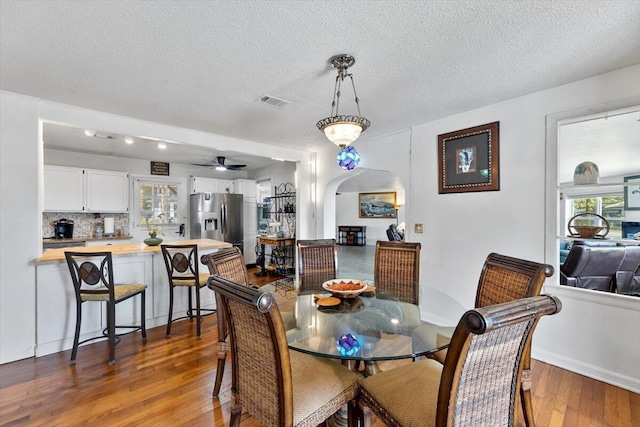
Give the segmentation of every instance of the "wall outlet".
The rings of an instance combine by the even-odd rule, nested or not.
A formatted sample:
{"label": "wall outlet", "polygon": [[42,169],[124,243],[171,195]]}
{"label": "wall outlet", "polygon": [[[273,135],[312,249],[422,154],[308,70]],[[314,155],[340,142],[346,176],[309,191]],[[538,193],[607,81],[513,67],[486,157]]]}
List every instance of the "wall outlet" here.
{"label": "wall outlet", "polygon": [[417,224],[417,222],[414,226],[414,232],[417,233],[423,233],[423,224]]}

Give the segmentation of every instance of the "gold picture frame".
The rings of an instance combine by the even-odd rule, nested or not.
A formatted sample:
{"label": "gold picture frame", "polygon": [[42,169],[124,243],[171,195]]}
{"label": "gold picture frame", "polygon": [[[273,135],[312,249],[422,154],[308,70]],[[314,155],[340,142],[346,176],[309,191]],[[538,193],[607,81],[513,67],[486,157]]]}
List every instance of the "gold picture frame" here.
{"label": "gold picture frame", "polygon": [[369,193],[359,193],[359,218],[378,218],[393,219],[397,218],[396,201],[396,192],[373,192]]}
{"label": "gold picture frame", "polygon": [[438,152],[439,194],[487,191],[499,191],[500,187],[499,168],[499,121],[444,134],[438,135]]}

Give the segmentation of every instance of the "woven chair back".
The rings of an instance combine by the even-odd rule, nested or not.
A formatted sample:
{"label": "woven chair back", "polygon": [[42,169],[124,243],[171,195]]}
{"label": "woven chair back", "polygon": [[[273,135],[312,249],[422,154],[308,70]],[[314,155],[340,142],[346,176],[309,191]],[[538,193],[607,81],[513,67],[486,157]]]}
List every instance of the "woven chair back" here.
{"label": "woven chair back", "polygon": [[[242,405],[261,425],[278,426],[293,425],[293,395],[291,369],[286,337],[281,317],[273,296],[269,293],[237,284],[216,275],[209,279],[209,286],[218,296],[227,313],[232,346],[232,405]],[[242,409],[232,406],[231,411]]]}
{"label": "woven chair back", "polygon": [[[198,252],[197,244],[190,245],[161,245],[165,265],[170,282],[173,285],[174,280],[189,280],[198,283],[199,279]],[[199,285],[205,285],[203,283]]]}
{"label": "woven chair back", "polygon": [[561,303],[557,297],[543,295],[471,310],[463,315],[453,335],[443,370],[439,390],[436,426],[466,426],[471,425],[510,426],[514,425],[514,411],[520,383],[518,374],[522,363],[524,350],[530,341],[533,332],[541,316],[558,313],[561,309]]}
{"label": "woven chair back", "polygon": [[392,294],[400,300],[408,303],[415,304],[419,303],[419,270],[421,244],[417,243],[394,241],[390,242],[386,241],[377,241],[376,246],[374,266],[374,282],[378,292],[387,292]]}
{"label": "woven chair back", "polygon": [[[109,300],[114,301],[114,285],[112,256],[111,252],[65,252],[65,256],[75,290],[76,298],[79,300],[94,297],[104,296],[109,295]],[[85,294],[85,298],[81,297]]]}
{"label": "woven chair back", "polygon": [[546,278],[553,275],[554,269],[551,265],[538,263],[495,253],[491,253],[486,259],[480,277],[476,294],[475,307],[482,307],[539,295]]}
{"label": "woven chair back", "polygon": [[202,264],[207,265],[211,275],[219,275],[233,282],[246,286],[250,286],[246,265],[242,254],[239,248],[234,247],[219,250],[216,252],[202,256],[201,259]]}
{"label": "woven chair back", "polygon": [[297,241],[298,253],[299,279],[299,291],[322,291],[322,283],[337,277],[338,264],[337,257],[337,247],[335,239],[320,239],[318,240],[301,240]]}

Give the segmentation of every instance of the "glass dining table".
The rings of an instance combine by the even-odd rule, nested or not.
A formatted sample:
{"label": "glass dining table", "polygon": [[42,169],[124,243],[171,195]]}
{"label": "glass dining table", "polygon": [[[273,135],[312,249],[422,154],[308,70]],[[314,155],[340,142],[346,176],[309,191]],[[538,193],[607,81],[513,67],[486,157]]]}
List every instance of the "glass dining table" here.
{"label": "glass dining table", "polygon": [[379,372],[378,361],[415,358],[447,348],[457,322],[466,310],[452,298],[432,288],[422,287],[421,292],[424,303],[422,317],[419,306],[400,301],[392,295],[375,291],[365,292],[354,298],[340,299],[336,305],[322,306],[323,298],[332,296],[325,292],[297,292],[293,279],[281,279],[261,287],[275,296],[285,326],[289,349],[318,356],[342,360],[344,364],[354,370],[357,361],[364,362],[366,376],[373,375]]}

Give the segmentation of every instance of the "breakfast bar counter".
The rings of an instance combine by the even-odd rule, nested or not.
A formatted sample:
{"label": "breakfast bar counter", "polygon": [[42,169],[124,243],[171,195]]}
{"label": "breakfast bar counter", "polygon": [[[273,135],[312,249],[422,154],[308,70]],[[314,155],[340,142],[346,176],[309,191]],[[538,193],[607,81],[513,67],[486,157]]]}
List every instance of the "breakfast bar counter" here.
{"label": "breakfast bar counter", "polygon": [[[160,246],[148,246],[143,243],[129,243],[125,244],[120,244],[84,247],[72,247],[46,250],[42,255],[34,261],[36,265],[54,262],[65,262],[64,250],[78,252],[94,252],[107,251],[111,252],[114,258],[126,256],[149,254],[161,254],[161,250]],[[188,240],[168,241],[167,244],[178,245],[197,244],[199,251],[207,249],[219,249],[231,247],[230,243],[209,239],[197,239],[193,240]]]}
{"label": "breakfast bar counter", "polygon": [[[115,282],[119,284],[130,283],[147,284],[145,305],[147,329],[166,324],[169,310],[169,286],[166,268],[160,246],[148,246],[143,243],[126,243],[86,247],[72,247],[48,250],[35,260],[36,280],[36,321],[37,337],[35,355],[41,356],[72,348],[76,313],[74,288],[64,254],[65,250],[76,252],[111,252],[113,257],[113,272]],[[97,335],[106,327],[106,304],[82,304],[82,326],[80,339]],[[140,304],[137,296],[118,304],[116,312],[116,324],[140,324]],[[230,243],[209,239],[179,240],[165,242],[172,245],[193,244],[198,245],[198,259],[202,255],[211,253],[223,248],[232,247]],[[173,318],[181,317],[186,312],[188,304],[187,292],[176,292],[174,299]],[[200,290],[202,308],[215,308],[215,298],[213,293],[205,287]],[[199,263],[199,272],[208,274],[208,268]],[[202,327],[212,326],[205,320]]]}

